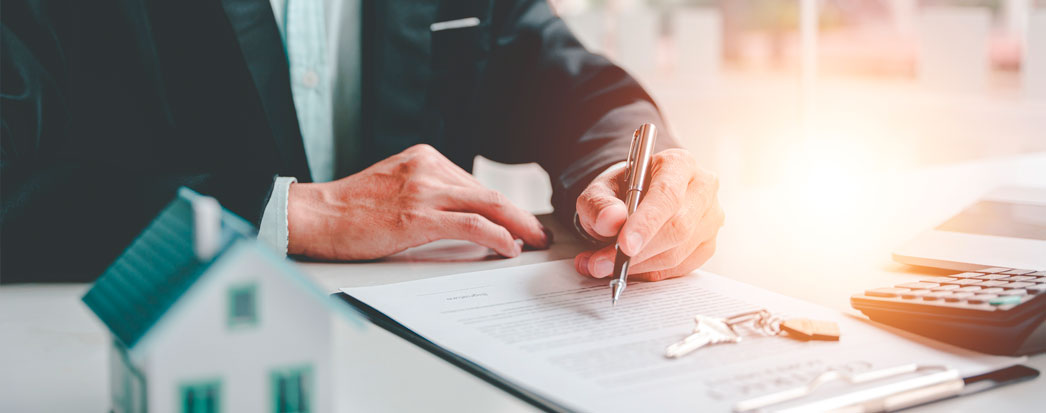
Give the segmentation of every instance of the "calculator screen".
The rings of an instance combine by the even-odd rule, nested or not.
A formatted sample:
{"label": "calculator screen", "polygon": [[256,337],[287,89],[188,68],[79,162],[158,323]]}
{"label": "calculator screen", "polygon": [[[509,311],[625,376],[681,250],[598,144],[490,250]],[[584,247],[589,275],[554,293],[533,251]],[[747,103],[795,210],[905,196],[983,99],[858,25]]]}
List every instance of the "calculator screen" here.
{"label": "calculator screen", "polygon": [[1046,240],[1046,205],[1023,204],[994,201],[979,201],[939,226],[937,230],[997,236],[1042,240]]}

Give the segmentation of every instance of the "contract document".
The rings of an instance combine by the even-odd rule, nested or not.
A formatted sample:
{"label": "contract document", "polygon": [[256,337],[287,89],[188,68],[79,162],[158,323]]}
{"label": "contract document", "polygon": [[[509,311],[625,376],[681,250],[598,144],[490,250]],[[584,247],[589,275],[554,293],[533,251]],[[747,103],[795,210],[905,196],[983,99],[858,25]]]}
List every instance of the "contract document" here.
{"label": "contract document", "polygon": [[[827,370],[856,373],[914,363],[950,366],[967,377],[1016,364],[1024,358],[990,356],[938,344],[928,344],[893,334],[852,316],[699,270],[685,277],[653,283],[630,283],[617,307],[611,307],[607,282],[577,275],[571,259],[538,264],[433,278],[388,285],[341,289],[344,293],[386,316],[430,342],[531,393],[551,402],[554,407],[586,411],[730,411],[735,402],[803,385]],[[782,316],[829,320],[840,324],[840,341],[800,341],[781,336],[769,337],[742,329],[741,343],[712,345],[675,360],[664,357],[665,348],[692,332],[695,314],[723,317],[762,308]]]}

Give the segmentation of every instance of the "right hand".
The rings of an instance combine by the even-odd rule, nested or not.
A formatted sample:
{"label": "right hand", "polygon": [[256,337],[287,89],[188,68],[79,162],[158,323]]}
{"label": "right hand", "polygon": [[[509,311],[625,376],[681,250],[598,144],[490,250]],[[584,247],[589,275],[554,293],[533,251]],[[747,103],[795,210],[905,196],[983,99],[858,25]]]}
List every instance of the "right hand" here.
{"label": "right hand", "polygon": [[288,253],[329,260],[362,260],[379,258],[440,239],[466,240],[490,248],[505,257],[516,257],[522,252],[515,238],[534,248],[548,248],[551,236],[534,216],[514,205],[498,192],[485,188],[471,175],[453,163],[429,145],[416,145],[351,176],[327,183],[297,183],[290,185],[288,196]]}

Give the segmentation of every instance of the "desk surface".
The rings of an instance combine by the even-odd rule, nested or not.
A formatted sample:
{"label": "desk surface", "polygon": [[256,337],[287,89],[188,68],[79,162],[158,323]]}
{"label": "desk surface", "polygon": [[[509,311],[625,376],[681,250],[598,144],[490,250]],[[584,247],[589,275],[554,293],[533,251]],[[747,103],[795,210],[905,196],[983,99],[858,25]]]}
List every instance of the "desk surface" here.
{"label": "desk surface", "polygon": [[[889,249],[956,212],[992,188],[1005,185],[1042,186],[1046,170],[1046,153],[916,170],[876,178],[875,183],[857,182],[825,192],[812,192],[802,184],[721,194],[728,221],[720,235],[718,253],[704,268],[750,283],[850,313],[848,298],[854,292],[916,278],[934,272],[892,263]],[[0,411],[105,411],[108,407],[107,337],[102,326],[79,301],[86,285],[22,285],[0,287]],[[368,362],[381,367],[350,386],[353,396],[368,397],[368,410],[527,411],[531,407],[389,333],[375,331],[378,337],[365,348],[345,349],[350,363]],[[556,246],[546,251],[529,251],[514,259],[491,258],[486,249],[454,241],[434,243],[376,262],[347,264],[305,263],[302,268],[319,284],[331,292],[346,286],[373,285],[571,257],[584,246],[569,235],[562,226],[542,217],[557,234]],[[1046,405],[1041,379],[920,408],[925,411],[979,411],[991,409],[1013,410]],[[1046,372],[1046,354],[1032,357],[1027,364]]]}

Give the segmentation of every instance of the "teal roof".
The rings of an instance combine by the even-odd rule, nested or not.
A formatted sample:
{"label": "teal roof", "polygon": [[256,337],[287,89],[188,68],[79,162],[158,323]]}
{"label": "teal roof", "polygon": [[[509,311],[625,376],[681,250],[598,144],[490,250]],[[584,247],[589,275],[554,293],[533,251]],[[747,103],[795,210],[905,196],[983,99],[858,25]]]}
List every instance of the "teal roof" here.
{"label": "teal roof", "polygon": [[[127,348],[132,348],[180,297],[206,270],[220,252],[206,262],[199,260],[195,254],[193,242],[194,215],[192,201],[202,196],[183,187],[176,197],[133,242],[127,249],[98,279],[82,300]],[[223,209],[220,251],[225,250],[235,241],[253,234],[254,228],[243,219]]]}

